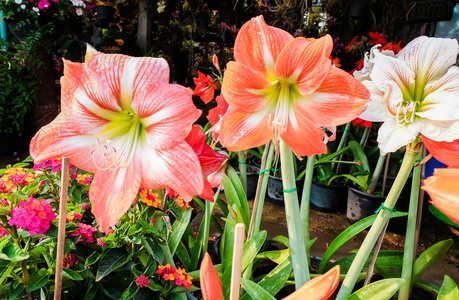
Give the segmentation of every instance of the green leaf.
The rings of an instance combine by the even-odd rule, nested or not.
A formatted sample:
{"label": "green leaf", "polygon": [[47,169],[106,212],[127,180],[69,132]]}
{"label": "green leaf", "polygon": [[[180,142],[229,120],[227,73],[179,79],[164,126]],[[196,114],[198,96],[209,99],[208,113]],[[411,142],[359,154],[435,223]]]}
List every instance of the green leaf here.
{"label": "green leaf", "polygon": [[30,277],[26,287],[26,291],[29,293],[39,289],[45,285],[49,280],[49,275],[46,268],[41,268],[30,275]]}
{"label": "green leaf", "polygon": [[[400,268],[402,264],[403,260],[403,252],[401,251],[385,250],[381,250],[379,253],[375,263],[375,267],[381,267]],[[336,261],[327,265],[324,271],[327,271],[337,264],[339,264],[341,268],[341,274],[347,273],[356,255],[353,254],[347,257]],[[372,251],[364,265],[364,270],[366,267],[367,269],[372,257],[373,253]]]}
{"label": "green leaf", "polygon": [[256,259],[269,259],[278,264],[279,264],[287,259],[290,255],[290,249],[288,248],[286,249],[263,252],[257,255]]}
{"label": "green leaf", "polygon": [[351,150],[356,161],[360,161],[362,163],[358,168],[359,172],[362,173],[366,173],[364,172],[370,173],[370,167],[368,161],[368,160],[364,151],[359,143],[355,141],[350,141],[349,144]]}
{"label": "green leaf", "polygon": [[437,300],[455,300],[459,299],[459,290],[456,284],[453,279],[446,275],[445,274],[443,283],[438,294]]}
{"label": "green leaf", "polygon": [[175,253],[183,265],[186,270],[191,270],[191,259],[187,250],[183,242],[180,242],[177,248]]}
{"label": "green leaf", "polygon": [[182,215],[181,221],[177,219],[174,223],[172,227],[172,232],[169,237],[168,240],[169,248],[172,256],[173,255],[174,255],[178,246],[187,227],[190,221],[191,217],[191,213],[192,209],[188,208]]}
{"label": "green leaf", "polygon": [[360,289],[349,296],[344,300],[384,300],[389,299],[398,291],[400,287],[405,281],[404,279],[400,278],[392,278],[390,279],[384,279],[370,284]]}
{"label": "green leaf", "polygon": [[84,267],[86,268],[91,265],[92,265],[98,261],[102,256],[102,255],[97,252],[94,252],[86,259]]}
{"label": "green leaf", "polygon": [[[258,285],[269,293],[274,296],[283,288],[289,276],[293,269],[290,256],[288,257],[277,266],[259,282],[258,281]],[[249,300],[248,294],[245,294],[240,300]]]}
{"label": "green leaf", "polygon": [[63,268],[62,272],[62,276],[71,280],[79,281],[83,280],[83,278],[80,274],[73,270],[65,268]]}
{"label": "green leaf", "polygon": [[3,268],[0,273],[0,286],[4,284],[3,283],[8,277],[11,273],[15,267],[16,264],[13,262],[10,263],[6,266],[8,267]]}
{"label": "green leaf", "polygon": [[452,239],[448,239],[437,243],[433,245],[424,251],[416,260],[413,265],[411,284],[412,285],[420,278],[427,268],[437,263],[437,260],[447,252],[454,243]]}
{"label": "green leaf", "polygon": [[222,270],[223,274],[228,268],[231,268],[231,265],[233,253],[234,231],[234,227],[227,223],[226,222],[225,226],[221,240],[220,245],[220,255],[222,263]]}
{"label": "green leaf", "polygon": [[85,295],[83,300],[90,300],[94,299],[96,295],[98,290],[97,285],[93,284],[92,283],[90,287],[87,291]]}
{"label": "green leaf", "polygon": [[157,240],[150,236],[146,236],[142,239],[141,243],[150,254],[158,263],[162,265],[164,260],[164,255],[161,248],[158,243]]}
{"label": "green leaf", "polygon": [[24,260],[28,258],[29,254],[25,252],[14,243],[11,243],[1,249],[0,255],[0,259],[2,259],[16,262]]}
{"label": "green leaf", "polygon": [[[336,237],[330,245],[324,254],[319,266],[317,273],[323,274],[325,267],[332,256],[341,246],[351,239],[356,235],[365,229],[373,224],[375,219],[376,219],[377,215],[372,215],[365,218],[355,223],[349,227]],[[401,212],[398,212],[391,214],[391,218],[405,216],[408,214]]]}
{"label": "green leaf", "polygon": [[244,289],[253,299],[262,300],[277,300],[270,293],[252,281],[244,278],[241,278],[241,285]]}
{"label": "green leaf", "polygon": [[270,241],[275,242],[277,242],[286,246],[286,247],[290,247],[289,240],[287,237],[280,235],[279,235],[275,237],[270,240]]}
{"label": "green leaf", "polygon": [[437,208],[434,205],[430,204],[429,205],[429,209],[432,214],[440,220],[451,226],[458,228],[459,228],[459,224],[454,223],[451,219],[444,214]]}
{"label": "green leaf", "polygon": [[100,281],[104,277],[127,263],[130,259],[132,255],[120,249],[114,248],[116,249],[111,249],[103,255],[98,266],[98,270],[96,276],[96,281]]}
{"label": "green leaf", "polygon": [[135,282],[131,282],[131,283],[127,289],[125,290],[121,296],[120,300],[127,300],[133,298],[135,294],[139,291],[140,288],[139,287]]}
{"label": "green leaf", "polygon": [[241,182],[239,177],[236,172],[233,168],[229,168],[228,171],[229,178],[230,178],[237,193],[238,197],[240,201],[240,209],[243,214],[243,218],[247,229],[250,224],[250,210],[248,206],[247,198],[245,193]]}

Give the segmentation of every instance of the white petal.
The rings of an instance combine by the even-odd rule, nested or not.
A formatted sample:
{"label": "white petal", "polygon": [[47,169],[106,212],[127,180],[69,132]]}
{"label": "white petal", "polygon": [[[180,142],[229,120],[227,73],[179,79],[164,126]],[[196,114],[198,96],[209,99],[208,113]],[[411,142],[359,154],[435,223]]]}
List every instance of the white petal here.
{"label": "white petal", "polygon": [[442,141],[451,142],[459,138],[459,121],[438,121],[426,119],[422,119],[422,124],[421,133],[428,138],[437,141]]}
{"label": "white petal", "polygon": [[379,89],[383,90],[384,84],[388,81],[393,81],[399,86],[405,96],[411,91],[414,91],[415,78],[415,74],[408,66],[404,61],[379,53],[375,53],[374,66],[371,74],[371,78],[375,84]]}
{"label": "white petal", "polygon": [[386,107],[386,104],[384,100],[384,92],[378,89],[375,84],[371,81],[363,81],[362,84],[364,84],[366,88],[370,91],[371,95],[370,101],[369,101],[367,109],[358,117],[368,121],[377,122],[383,122],[388,118],[392,117]]}
{"label": "white petal", "polygon": [[424,36],[415,39],[403,48],[398,55],[398,58],[405,61],[416,74],[416,80],[422,80],[422,85],[431,81],[437,80],[445,74],[449,67],[455,64],[457,59],[457,55],[459,51],[458,43],[456,39],[434,38],[428,38]]}
{"label": "white petal", "polygon": [[384,155],[390,152],[394,152],[410,143],[418,136],[421,124],[418,119],[412,123],[406,124],[402,126],[398,126],[395,118],[388,120],[382,124],[378,132],[378,142],[381,154]]}

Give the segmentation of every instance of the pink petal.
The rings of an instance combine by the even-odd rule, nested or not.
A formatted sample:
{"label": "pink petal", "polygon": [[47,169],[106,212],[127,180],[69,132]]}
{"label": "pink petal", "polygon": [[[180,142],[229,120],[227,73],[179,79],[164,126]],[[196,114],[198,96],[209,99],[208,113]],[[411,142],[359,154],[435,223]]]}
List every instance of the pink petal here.
{"label": "pink petal", "polygon": [[132,204],[137,194],[140,185],[141,175],[134,167],[113,170],[101,171],[96,172],[90,188],[89,197],[92,204],[92,211],[100,228],[100,232],[107,232],[110,226],[115,225],[121,217],[125,214]]}
{"label": "pink petal", "polygon": [[263,16],[258,16],[245,23],[240,30],[236,38],[234,49],[234,55],[236,62],[249,67],[263,74],[266,74],[273,71],[277,57],[282,49],[293,37],[287,32],[277,28],[269,26],[264,22]]}

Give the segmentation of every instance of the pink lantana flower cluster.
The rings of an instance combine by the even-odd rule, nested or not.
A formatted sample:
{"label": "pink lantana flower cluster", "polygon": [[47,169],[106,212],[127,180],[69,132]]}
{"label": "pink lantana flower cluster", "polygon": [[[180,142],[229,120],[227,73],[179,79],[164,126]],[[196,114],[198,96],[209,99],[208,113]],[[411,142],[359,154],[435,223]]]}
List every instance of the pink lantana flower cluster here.
{"label": "pink lantana flower cluster", "polygon": [[56,216],[52,209],[51,205],[44,199],[39,200],[34,198],[30,198],[26,201],[22,201],[18,203],[18,207],[14,208],[11,212],[12,218],[8,221],[9,225],[15,225],[22,229],[29,230],[31,235],[40,234],[45,234],[48,229],[50,228],[51,222],[55,220]]}
{"label": "pink lantana flower cluster", "polygon": [[97,229],[90,225],[82,223],[78,224],[79,227],[81,227],[77,230],[71,233],[70,232],[70,236],[81,236],[81,239],[77,242],[82,242],[93,243],[94,241],[93,233],[96,231],[97,231]]}
{"label": "pink lantana flower cluster", "polygon": [[192,282],[193,277],[189,276],[184,269],[180,268],[171,267],[170,263],[165,265],[166,266],[160,265],[159,264],[158,269],[155,273],[160,275],[164,280],[169,281],[175,282],[175,284],[184,286],[188,289],[190,289]]}
{"label": "pink lantana flower cluster", "polygon": [[141,288],[145,287],[149,287],[148,286],[150,282],[149,278],[143,275],[139,275],[141,276],[138,276],[136,280],[136,284]]}
{"label": "pink lantana flower cluster", "polygon": [[[38,171],[46,169],[50,167],[52,168],[51,171],[54,172],[61,170],[62,164],[62,159],[60,158],[56,159],[52,159],[46,160],[43,162],[39,164],[35,164],[33,168],[33,171]],[[72,164],[68,164],[70,169],[74,167]]]}
{"label": "pink lantana flower cluster", "polygon": [[29,184],[35,180],[36,175],[32,173],[27,172],[27,169],[23,168],[7,168],[4,175],[0,177],[0,193],[8,193],[12,192],[16,190],[18,186],[24,186]]}
{"label": "pink lantana flower cluster", "polygon": [[69,213],[68,213],[66,217],[66,221],[68,222],[75,221],[79,221],[81,220],[83,215],[82,214],[78,212],[73,211]]}

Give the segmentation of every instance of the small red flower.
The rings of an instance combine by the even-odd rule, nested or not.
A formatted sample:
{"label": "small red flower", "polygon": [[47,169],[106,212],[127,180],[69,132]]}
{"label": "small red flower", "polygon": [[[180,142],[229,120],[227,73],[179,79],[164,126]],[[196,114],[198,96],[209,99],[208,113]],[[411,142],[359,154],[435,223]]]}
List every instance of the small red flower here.
{"label": "small red flower", "polygon": [[353,75],[354,72],[357,71],[361,70],[363,68],[364,64],[364,60],[362,59],[360,60],[355,63],[358,66],[352,70],[348,72],[349,74]]}
{"label": "small red flower", "polygon": [[358,36],[355,36],[349,43],[345,48],[346,52],[350,52],[355,50],[359,45],[360,47],[361,42]]}
{"label": "small red flower", "polygon": [[352,123],[355,127],[357,125],[361,127],[361,128],[364,127],[370,128],[372,127],[372,123],[371,121],[367,121],[360,118],[357,118],[353,120]]}
{"label": "small red flower", "polygon": [[393,54],[398,54],[402,48],[401,46],[401,42],[395,43],[391,42],[389,43],[380,49],[380,51],[387,50],[393,51],[395,53]]}
{"label": "small red flower", "polygon": [[141,275],[137,277],[136,281],[137,285],[141,288],[145,287],[149,287],[148,286],[150,282],[149,278],[143,275]]}
{"label": "small red flower", "polygon": [[63,263],[63,267],[68,268],[72,267],[70,266],[78,265],[79,263],[79,259],[74,255],[70,253],[68,253],[66,257],[64,259]]}
{"label": "small red flower", "polygon": [[384,46],[385,45],[388,43],[386,41],[383,35],[382,37],[379,32],[369,32],[370,42],[371,45],[375,45],[379,44]]}
{"label": "small red flower", "polygon": [[214,99],[214,92],[217,88],[213,81],[213,80],[209,75],[205,75],[199,71],[198,72],[198,78],[193,78],[196,87],[192,95],[199,96],[203,102],[207,104],[209,102]]}

